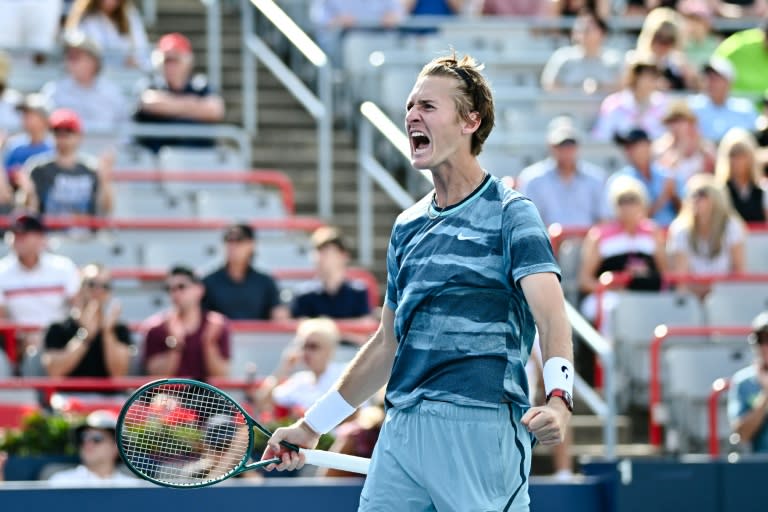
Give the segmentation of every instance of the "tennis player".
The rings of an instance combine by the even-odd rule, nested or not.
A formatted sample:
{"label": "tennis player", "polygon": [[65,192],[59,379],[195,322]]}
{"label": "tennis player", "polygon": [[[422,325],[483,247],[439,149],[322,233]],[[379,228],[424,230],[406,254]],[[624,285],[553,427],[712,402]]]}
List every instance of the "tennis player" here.
{"label": "tennis player", "polygon": [[[274,432],[263,457],[281,456],[283,462],[268,469],[291,470],[303,466],[302,456],[277,444],[283,439],[311,449],[321,434],[331,430],[388,381],[386,397],[387,412],[360,500],[359,511],[528,511],[528,481],[533,441],[550,446],[562,442],[572,410],[572,342],[559,280],[559,272],[545,228],[532,202],[487,173],[476,160],[494,124],[494,106],[489,86],[474,60],[466,56],[459,61],[455,55],[435,59],[422,69],[408,99],[406,122],[413,168],[431,170],[436,190],[399,215],[392,231],[387,258],[387,289],[381,324],[331,391],[314,404],[299,422]],[[543,355],[546,406],[530,407],[525,369],[537,326]]]}

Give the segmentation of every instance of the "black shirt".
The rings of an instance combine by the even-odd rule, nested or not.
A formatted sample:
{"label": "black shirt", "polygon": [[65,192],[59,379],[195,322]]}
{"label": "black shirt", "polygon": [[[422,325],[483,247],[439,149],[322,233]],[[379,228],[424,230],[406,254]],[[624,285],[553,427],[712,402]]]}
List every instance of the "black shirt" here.
{"label": "black shirt", "polygon": [[[110,377],[106,364],[101,329],[90,342],[90,347],[79,363],[67,376],[71,377]],[[76,320],[70,317],[62,322],[51,324],[46,333],[44,342],[46,349],[63,349],[75,335],[81,326]],[[116,338],[121,343],[128,345],[132,343],[130,331],[124,324],[118,323],[114,329]]]}
{"label": "black shirt", "polygon": [[209,310],[216,311],[233,320],[270,320],[272,309],[280,304],[280,300],[278,286],[271,277],[252,268],[249,268],[242,282],[235,282],[228,273],[225,266],[203,278],[203,282],[206,291],[203,300],[203,307]]}
{"label": "black shirt", "polygon": [[764,190],[758,187],[752,186],[746,195],[742,195],[737,189],[733,182],[729,180],[727,186],[732,204],[734,208],[741,216],[745,222],[750,223],[766,222],[763,198]]}
{"label": "black shirt", "polygon": [[320,282],[312,282],[304,292],[296,296],[291,308],[292,316],[296,318],[325,316],[338,319],[363,317],[371,313],[368,298],[368,291],[363,283],[354,281],[345,281],[335,294],[331,295],[323,288]]}
{"label": "black shirt", "polygon": [[52,159],[41,162],[33,167],[30,172],[30,178],[34,185],[39,202],[40,213],[50,215],[67,215],[72,214],[93,215],[97,213],[97,198],[99,182],[97,173],[83,161],[79,161],[71,168],[63,168]]}

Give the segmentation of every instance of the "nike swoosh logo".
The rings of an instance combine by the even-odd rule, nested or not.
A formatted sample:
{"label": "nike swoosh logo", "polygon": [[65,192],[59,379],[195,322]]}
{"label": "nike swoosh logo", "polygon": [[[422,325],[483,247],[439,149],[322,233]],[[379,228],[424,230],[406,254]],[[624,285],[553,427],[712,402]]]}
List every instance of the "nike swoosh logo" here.
{"label": "nike swoosh logo", "polygon": [[461,233],[460,233],[457,235],[457,239],[461,241],[472,240],[476,240],[481,238],[478,236],[466,236]]}

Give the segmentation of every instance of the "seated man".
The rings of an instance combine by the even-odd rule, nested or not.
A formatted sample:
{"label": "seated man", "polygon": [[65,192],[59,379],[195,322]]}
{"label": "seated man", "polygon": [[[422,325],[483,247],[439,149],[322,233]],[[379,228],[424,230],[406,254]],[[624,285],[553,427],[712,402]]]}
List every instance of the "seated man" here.
{"label": "seated man", "polygon": [[[182,123],[186,124],[217,123],[223,121],[225,109],[223,99],[213,92],[203,75],[193,75],[194,57],[190,41],[180,33],[172,33],[162,36],[157,44],[156,55],[162,66],[162,82],[150,84],[141,94],[139,109],[135,116],[135,121],[150,123]],[[210,139],[189,138],[141,138],[140,143],[156,152],[163,146],[175,145],[180,146],[210,147],[214,142]]]}
{"label": "seated man", "polygon": [[[344,369],[345,364],[333,362],[336,349],[340,341],[341,335],[335,323],[330,318],[315,318],[302,321],[297,328],[295,342],[284,351],[280,364],[273,374],[265,379],[259,388],[257,403],[262,410],[272,404],[285,409],[304,411],[332,387]],[[299,364],[303,364],[307,369],[293,373]]]}
{"label": "seated man", "polygon": [[111,277],[109,271],[100,265],[91,264],[83,267],[81,290],[72,313],[66,320],[52,324],[48,329],[44,338],[45,348],[43,363],[50,377],[80,376],[85,377],[121,377],[128,374],[131,357],[131,334],[127,326],[119,321],[120,311],[119,303],[111,301]]}
{"label": "seated man", "polygon": [[110,151],[104,154],[96,167],[80,156],[79,149],[82,138],[82,123],[76,112],[66,109],[58,109],[51,114],[49,124],[54,134],[55,144],[55,151],[50,157],[44,156],[30,160],[23,171],[27,205],[32,210],[47,215],[107,215],[111,212],[113,199],[112,184],[112,172],[114,156]]}
{"label": "seated man", "polygon": [[231,320],[286,320],[291,316],[288,308],[280,302],[279,290],[274,280],[268,275],[258,271],[252,265],[255,247],[255,236],[253,228],[246,224],[233,224],[226,229],[224,235],[226,258],[224,266],[203,278],[205,293],[202,307],[222,314]]}
{"label": "seated man", "polygon": [[119,455],[115,439],[117,416],[114,412],[106,410],[97,410],[88,415],[84,424],[78,427],[75,431],[80,463],[76,468],[61,471],[53,474],[48,480],[51,484],[71,486],[82,486],[126,484],[136,484],[138,480],[122,472],[118,468]]}
{"label": "seated man", "polygon": [[754,453],[768,453],[768,310],[757,316],[752,325],[752,332],[747,339],[754,348],[755,352],[755,359],[751,365],[739,371],[733,376],[728,397],[728,414],[733,430],[740,437],[740,442],[748,444]]}
{"label": "seated man", "polygon": [[17,109],[22,115],[23,132],[13,135],[6,140],[4,147],[3,161],[9,182],[16,188],[18,187],[18,179],[17,174],[30,158],[43,154],[50,153],[54,150],[54,141],[49,131],[48,116],[48,104],[44,97],[38,94],[31,94],[26,96]]}
{"label": "seated man", "polygon": [[201,306],[204,288],[200,279],[192,269],[184,266],[175,266],[170,270],[166,279],[166,286],[173,305],[169,311],[158,314],[147,320],[147,330],[145,338],[143,362],[148,376],[160,377],[183,376],[202,380],[212,377],[225,377],[229,375],[230,346],[230,332],[225,318],[220,314],[204,310]]}
{"label": "seated man", "polygon": [[296,296],[291,308],[292,317],[296,318],[325,316],[336,319],[369,319],[371,313],[367,289],[359,283],[347,280],[346,271],[350,257],[347,245],[338,229],[327,227],[320,227],[313,234],[314,258],[318,280],[308,284],[305,290]]}
{"label": "seated man", "polygon": [[85,134],[116,134],[128,119],[127,102],[119,87],[101,74],[102,66],[102,53],[100,48],[82,33],[69,33],[65,38],[65,64],[66,74],[63,78],[47,83],[40,92],[54,109],[67,108],[76,112],[81,118]]}

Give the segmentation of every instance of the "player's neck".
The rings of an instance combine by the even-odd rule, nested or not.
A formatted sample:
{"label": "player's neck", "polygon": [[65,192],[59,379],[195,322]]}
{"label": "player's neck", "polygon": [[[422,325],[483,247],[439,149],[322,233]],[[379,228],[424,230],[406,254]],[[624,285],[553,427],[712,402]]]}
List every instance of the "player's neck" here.
{"label": "player's neck", "polygon": [[460,167],[456,166],[446,169],[444,168],[432,171],[433,179],[435,187],[435,202],[439,208],[444,208],[459,203],[467,197],[479,187],[487,175],[473,156],[471,160],[466,166]]}

